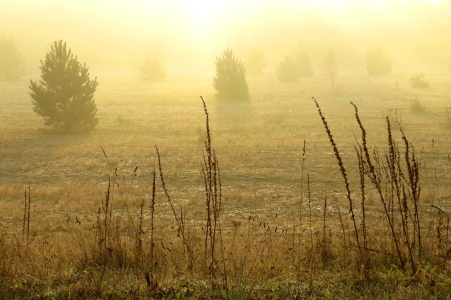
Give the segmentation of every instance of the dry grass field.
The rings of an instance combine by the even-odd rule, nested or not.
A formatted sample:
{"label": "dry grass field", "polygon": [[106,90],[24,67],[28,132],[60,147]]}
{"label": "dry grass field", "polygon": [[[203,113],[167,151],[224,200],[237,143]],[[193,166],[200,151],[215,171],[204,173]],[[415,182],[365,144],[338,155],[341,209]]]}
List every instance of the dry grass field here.
{"label": "dry grass field", "polygon": [[[446,299],[451,298],[451,239],[448,235],[451,210],[451,109],[451,72],[442,67],[423,66],[430,88],[416,89],[409,86],[408,79],[417,71],[406,68],[381,77],[367,76],[364,70],[340,70],[334,90],[320,72],[297,83],[279,83],[271,72],[257,77],[248,77],[251,99],[244,103],[221,103],[215,99],[211,74],[169,74],[166,81],[155,83],[141,81],[136,73],[91,69],[99,82],[96,98],[100,125],[89,135],[61,135],[42,133],[42,119],[32,111],[27,79],[17,82],[0,82],[0,226],[0,299],[84,299],[145,299]],[[399,235],[413,238],[413,242],[398,241],[406,265],[399,262],[392,233],[377,192],[366,178],[365,206],[361,205],[361,184],[356,149],[361,141],[361,133],[351,101],[357,105],[370,150],[377,148],[382,158],[388,150],[386,115],[390,118],[393,136],[403,158],[405,149],[399,125],[413,147],[420,166],[419,233],[410,206],[398,208],[407,214],[405,227],[393,227]],[[204,162],[206,133],[204,109],[199,95],[204,97],[208,109],[212,142],[220,168],[221,198],[220,216],[212,226],[215,238],[208,235],[205,183],[201,170]],[[316,98],[327,121],[347,172],[360,238],[367,232],[368,248],[357,245],[342,173],[312,97]],[[162,189],[156,146],[159,150],[165,185],[171,201]],[[397,203],[392,203],[392,220],[398,220]],[[30,210],[24,214],[25,198],[30,200]],[[155,196],[152,185],[154,170],[157,178]],[[413,99],[418,99],[425,112],[414,105]],[[418,246],[415,234],[421,235],[422,244]],[[388,183],[383,189],[387,195],[391,193]],[[150,207],[155,200],[154,214]]]}

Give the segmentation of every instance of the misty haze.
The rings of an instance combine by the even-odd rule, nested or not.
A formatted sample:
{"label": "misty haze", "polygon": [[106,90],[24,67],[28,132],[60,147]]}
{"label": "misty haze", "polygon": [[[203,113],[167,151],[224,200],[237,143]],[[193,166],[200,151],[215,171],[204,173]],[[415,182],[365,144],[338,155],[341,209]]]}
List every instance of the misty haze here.
{"label": "misty haze", "polygon": [[242,0],[92,1],[14,0],[0,6],[0,299],[451,299],[451,138],[451,0]]}

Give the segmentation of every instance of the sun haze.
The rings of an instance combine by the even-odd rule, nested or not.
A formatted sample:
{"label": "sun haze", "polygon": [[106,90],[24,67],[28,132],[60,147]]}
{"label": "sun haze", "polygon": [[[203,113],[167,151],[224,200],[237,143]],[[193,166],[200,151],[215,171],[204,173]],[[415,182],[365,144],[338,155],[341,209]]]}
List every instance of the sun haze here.
{"label": "sun haze", "polygon": [[92,1],[18,0],[4,4],[0,13],[0,33],[13,37],[27,59],[28,69],[38,71],[37,62],[47,50],[50,43],[56,39],[65,39],[94,65],[132,67],[150,53],[166,61],[170,68],[195,70],[212,68],[212,60],[227,47],[232,47],[242,58],[248,49],[256,47],[263,48],[269,64],[274,65],[288,52],[302,42],[312,53],[312,60],[320,60],[319,50],[328,45],[333,45],[340,51],[344,62],[352,65],[361,60],[361,53],[370,46],[379,45],[387,48],[392,55],[406,62],[416,62],[420,56],[430,62],[441,60],[448,55],[450,30],[450,1],[428,0],[411,1],[407,0],[282,0],[278,1],[266,0],[220,0],[216,1],[188,0],[146,1],[141,0],[121,1]]}

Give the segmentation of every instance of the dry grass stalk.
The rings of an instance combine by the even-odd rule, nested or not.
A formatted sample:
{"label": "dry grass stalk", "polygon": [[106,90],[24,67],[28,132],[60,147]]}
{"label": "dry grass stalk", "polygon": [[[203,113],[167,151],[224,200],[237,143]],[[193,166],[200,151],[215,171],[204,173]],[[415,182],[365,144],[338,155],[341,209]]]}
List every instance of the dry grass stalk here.
{"label": "dry grass stalk", "polygon": [[154,168],[152,176],[152,197],[150,205],[150,212],[151,216],[150,220],[151,224],[150,233],[150,271],[153,277],[154,269],[154,263],[155,265],[154,259],[155,241],[154,243],[155,223],[154,217],[155,215],[155,211],[156,189],[156,175],[155,168]]}
{"label": "dry grass stalk", "polygon": [[[363,221],[362,226],[365,230],[364,235],[364,247],[366,254],[368,249],[367,240],[365,206],[364,208],[365,192],[364,174],[369,177],[379,196],[390,230],[392,238],[392,242],[395,247],[398,259],[402,270],[406,270],[406,260],[409,260],[411,269],[413,274],[416,272],[417,264],[413,250],[417,249],[417,256],[421,264],[421,247],[420,222],[418,206],[420,193],[419,180],[419,164],[412,146],[408,141],[401,128],[400,129],[405,147],[405,165],[402,164],[399,147],[393,137],[390,120],[386,116],[387,126],[387,136],[388,152],[382,161],[376,148],[371,156],[367,145],[366,132],[359,116],[357,106],[351,102],[355,110],[355,116],[362,133],[362,142],[356,150],[359,165],[362,199],[362,215]],[[397,231],[397,219],[399,219],[399,224],[400,232]],[[406,252],[402,249],[401,240],[406,250]],[[412,229],[410,223],[414,224]]]}
{"label": "dry grass stalk", "polygon": [[25,187],[24,194],[24,211],[23,220],[22,239],[25,240],[28,244],[29,239],[30,225],[31,203],[31,187],[29,183],[28,188],[28,193],[27,195],[27,190]]}
{"label": "dry grass stalk", "polygon": [[364,256],[362,250],[360,243],[359,233],[353,207],[353,203],[350,189],[346,171],[344,165],[337,147],[332,135],[325,118],[322,113],[322,112],[318,103],[314,97],[312,97],[313,101],[314,101],[317,108],[323,124],[325,128],[331,144],[341,172],[342,176],[344,180],[346,192],[346,196],[348,200],[349,206],[349,210],[353,224],[355,233],[355,241],[358,248],[360,257]]}
{"label": "dry grass stalk", "polygon": [[[203,104],[206,121],[206,133],[207,139],[205,142],[205,153],[202,168],[202,172],[204,181],[207,219],[204,248],[205,258],[209,252],[210,260],[209,268],[210,272],[210,278],[212,283],[214,282],[216,275],[216,268],[218,268],[218,261],[215,253],[217,239],[222,244],[221,228],[220,223],[220,217],[222,198],[222,191],[221,178],[218,161],[215,152],[212,147],[211,137],[208,111],[204,99],[200,97]],[[227,288],[227,271],[224,265],[224,283]]]}
{"label": "dry grass stalk", "polygon": [[[420,218],[418,206],[420,198],[421,188],[419,184],[419,172],[420,164],[417,159],[415,155],[415,151],[413,145],[409,142],[401,128],[402,138],[405,144],[405,158],[408,176],[407,184],[410,187],[409,192],[412,202],[414,210],[413,222],[414,224],[414,231],[416,231],[416,237],[414,234],[414,239],[417,238],[419,264],[421,264],[422,255],[421,236]],[[410,154],[410,149],[412,149]],[[415,245],[415,240],[413,242]]]}
{"label": "dry grass stalk", "polygon": [[193,260],[194,262],[193,251],[191,245],[186,234],[184,218],[183,217],[183,212],[182,210],[180,217],[177,213],[174,205],[169,194],[164,180],[164,176],[161,163],[161,159],[159,151],[157,146],[155,146],[156,151],[158,160],[158,164],[160,176],[161,184],[167,199],[172,211],[178,227],[176,232],[181,236],[182,240],[186,253],[187,260],[189,264],[188,268],[191,269],[193,268]]}
{"label": "dry grass stalk", "polygon": [[[374,151],[374,158],[376,161],[376,168],[372,162],[367,145],[366,136],[366,132],[359,116],[357,106],[351,102],[355,110],[355,116],[362,133],[362,145],[358,146],[364,151],[357,152],[359,163],[375,187],[380,197],[389,225],[398,256],[402,267],[404,268],[404,260],[400,250],[397,236],[395,232],[393,221],[393,214],[388,213],[393,205],[387,201],[384,195],[381,183],[381,170],[387,170],[386,168],[382,167],[380,161],[378,153],[376,149]],[[396,154],[394,143],[392,138],[391,129],[388,117],[387,117],[389,153],[387,161],[392,163],[387,165],[394,165]]]}

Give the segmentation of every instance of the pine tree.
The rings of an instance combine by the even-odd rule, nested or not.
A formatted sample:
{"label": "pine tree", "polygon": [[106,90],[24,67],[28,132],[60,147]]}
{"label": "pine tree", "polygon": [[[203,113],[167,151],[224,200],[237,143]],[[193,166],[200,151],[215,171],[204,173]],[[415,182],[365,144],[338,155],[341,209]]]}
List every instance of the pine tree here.
{"label": "pine tree", "polygon": [[18,50],[16,45],[11,37],[1,36],[0,39],[0,79],[7,80],[19,80],[24,73],[24,62],[22,57]]}
{"label": "pine tree", "polygon": [[46,54],[45,62],[41,62],[40,68],[42,73],[39,83],[32,80],[30,85],[33,109],[36,113],[44,118],[44,124],[57,132],[88,132],[94,129],[98,122],[97,115],[97,109],[93,97],[97,87],[97,79],[90,80],[89,70],[86,66],[81,64],[66,47],[66,43],[62,41],[55,41],[50,52]]}
{"label": "pine tree", "polygon": [[249,99],[249,94],[248,85],[246,79],[246,70],[242,61],[235,57],[231,49],[227,48],[221,58],[217,57],[215,62],[216,66],[216,75],[214,78],[214,82],[213,86],[217,91],[216,95],[218,99],[225,100],[237,101]]}
{"label": "pine tree", "polygon": [[389,74],[392,69],[392,60],[382,48],[378,47],[373,47],[375,48],[367,50],[366,54],[367,70],[368,74],[373,75],[382,75]]}
{"label": "pine tree", "polygon": [[307,52],[304,48],[302,44],[299,45],[299,50],[294,56],[294,60],[297,66],[298,71],[300,77],[309,77],[313,76],[314,72],[312,67],[311,64],[309,56]]}
{"label": "pine tree", "polygon": [[155,81],[160,81],[165,79],[167,75],[166,73],[166,69],[165,68],[159,59],[155,58],[149,59],[151,58],[146,58],[142,65],[140,70],[142,77],[144,80]]}
{"label": "pine tree", "polygon": [[276,75],[279,80],[283,82],[294,82],[299,80],[301,76],[300,75],[298,67],[293,56],[285,56],[283,61],[280,62],[276,69]]}

